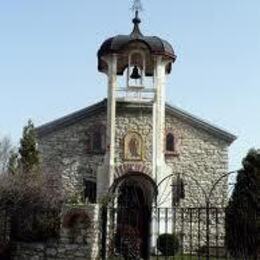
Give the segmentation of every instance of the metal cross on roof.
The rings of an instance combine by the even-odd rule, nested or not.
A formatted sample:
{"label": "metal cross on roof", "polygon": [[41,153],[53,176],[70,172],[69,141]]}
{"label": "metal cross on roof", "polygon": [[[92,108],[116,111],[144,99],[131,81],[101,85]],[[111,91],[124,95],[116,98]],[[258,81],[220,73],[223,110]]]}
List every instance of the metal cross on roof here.
{"label": "metal cross on roof", "polygon": [[134,0],[133,4],[132,9],[133,12],[138,13],[143,10],[143,6],[142,5],[141,0]]}

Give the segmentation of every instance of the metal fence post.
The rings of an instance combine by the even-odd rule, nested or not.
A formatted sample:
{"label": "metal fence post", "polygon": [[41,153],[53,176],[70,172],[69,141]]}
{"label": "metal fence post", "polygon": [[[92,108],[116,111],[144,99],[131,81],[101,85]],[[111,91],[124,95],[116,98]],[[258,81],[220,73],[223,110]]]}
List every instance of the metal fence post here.
{"label": "metal fence post", "polygon": [[107,238],[107,209],[106,207],[102,207],[101,212],[102,229],[102,235],[101,248],[102,246],[101,251],[101,256],[102,260],[106,260],[106,252],[107,244],[106,246],[107,242],[106,244]]}
{"label": "metal fence post", "polygon": [[207,198],[206,205],[206,244],[207,250],[206,254],[207,252],[206,259],[209,260],[210,258],[210,226],[209,228],[210,224],[210,204],[208,199]]}

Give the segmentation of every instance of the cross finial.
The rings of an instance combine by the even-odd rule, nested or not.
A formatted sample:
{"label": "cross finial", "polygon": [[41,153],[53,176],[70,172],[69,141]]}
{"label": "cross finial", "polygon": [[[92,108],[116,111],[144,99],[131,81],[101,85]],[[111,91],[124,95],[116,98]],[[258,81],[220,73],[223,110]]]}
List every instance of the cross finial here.
{"label": "cross finial", "polygon": [[135,12],[135,15],[138,16],[138,13],[143,10],[143,6],[142,5],[141,0],[134,0],[132,8],[132,11]]}
{"label": "cross finial", "polygon": [[142,34],[139,28],[139,23],[140,25],[141,21],[139,17],[139,12],[143,10],[141,2],[141,0],[134,0],[132,8],[132,11],[135,12],[135,16],[133,20],[132,20],[134,24],[134,28],[131,34],[131,37],[136,38],[142,37]]}

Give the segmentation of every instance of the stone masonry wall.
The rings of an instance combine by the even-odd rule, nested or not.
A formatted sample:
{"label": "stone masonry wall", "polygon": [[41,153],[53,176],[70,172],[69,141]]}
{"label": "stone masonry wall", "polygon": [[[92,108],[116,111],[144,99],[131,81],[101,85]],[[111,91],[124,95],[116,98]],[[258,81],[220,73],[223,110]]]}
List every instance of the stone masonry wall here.
{"label": "stone masonry wall", "polygon": [[[216,181],[224,174],[228,172],[228,144],[224,141],[211,135],[204,131],[190,125],[180,120],[169,115],[166,116],[166,129],[172,130],[177,139],[177,154],[174,156],[166,156],[166,164],[171,167],[172,171],[175,175],[179,174],[185,181],[185,200],[183,200],[181,206],[186,207],[205,206],[205,198],[199,185],[204,189],[207,194],[211,191],[210,190]],[[225,206],[227,202],[228,182],[227,184],[228,178],[224,178],[214,190],[212,198],[212,202],[214,206]]]}
{"label": "stone masonry wall", "polygon": [[[206,198],[204,192],[208,195],[213,186],[223,174],[228,173],[228,145],[227,143],[204,131],[193,126],[188,123],[168,114],[166,117],[166,132],[171,131],[176,138],[175,142],[176,150],[174,154],[165,156],[167,167],[175,177],[174,179],[179,175],[184,181],[184,186],[185,198],[181,200],[175,212],[175,222],[174,231],[178,234],[182,234],[181,239],[185,251],[189,252],[192,244],[194,252],[206,244]],[[219,210],[211,209],[209,212],[209,221],[210,227],[209,242],[211,247],[223,247],[225,234],[224,223],[224,218],[225,214],[223,209],[226,205],[228,200],[228,177],[225,177],[216,185],[210,197],[211,207],[217,207]],[[160,188],[164,191],[158,195],[163,198],[158,197],[159,203],[163,200],[165,202],[164,194],[171,190],[170,185],[170,181]],[[162,214],[161,219],[162,224],[165,216]],[[190,231],[192,228],[192,239]],[[171,195],[168,200],[172,200]],[[186,210],[181,210],[181,208],[186,208]],[[203,208],[199,211],[199,207]]]}
{"label": "stone masonry wall", "polygon": [[[168,175],[173,174],[175,180],[178,175],[184,180],[185,198],[180,201],[179,208],[191,208],[204,207],[198,220],[198,211],[194,210],[190,210],[183,214],[179,211],[176,211],[175,220],[175,225],[171,225],[169,219],[173,219],[172,213],[168,211],[168,216],[165,215],[166,211],[160,210],[160,220],[155,217],[154,220],[156,228],[153,232],[165,233],[172,232],[173,228],[178,233],[183,233],[182,242],[185,250],[190,250],[190,244],[192,243],[195,250],[206,244],[206,217],[205,213],[206,199],[202,188],[208,196],[210,190],[219,178],[228,171],[228,143],[191,124],[168,113],[166,116],[166,126],[165,133],[170,132],[174,133],[176,151],[172,154],[165,154],[165,168],[160,177],[158,175],[157,184]],[[137,164],[143,164],[151,168],[152,166],[152,115],[149,109],[136,108],[134,109],[123,110],[117,113],[116,148],[116,166],[129,163],[130,162],[124,161],[124,137],[128,131],[135,131],[141,134],[144,142],[144,158],[143,162],[133,162]],[[218,246],[224,246],[224,210],[218,210],[218,223],[216,223],[216,211],[210,210],[210,244],[212,247],[217,246],[216,241],[216,236],[218,236]],[[228,179],[226,176],[215,188],[211,198],[211,207],[225,207],[228,199]],[[173,207],[172,201],[173,197],[172,190],[172,179],[170,178],[159,187],[159,193],[157,202],[159,207]],[[192,225],[193,238],[190,240],[190,229]],[[198,241],[198,231],[201,234],[200,241]],[[160,227],[157,231],[158,221],[160,222]],[[167,225],[168,230],[164,230]],[[166,217],[168,218],[166,226]]]}
{"label": "stone masonry wall", "polygon": [[[180,205],[186,207],[205,206],[205,197],[199,185],[208,193],[214,184],[222,175],[228,171],[228,144],[203,130],[199,129],[188,123],[177,118],[170,114],[166,114],[166,132],[170,131],[174,133],[176,146],[176,153],[164,156],[166,164],[164,174],[158,177],[157,183],[169,174],[173,174],[177,177],[178,173],[185,182],[185,198]],[[143,162],[133,162],[139,164],[143,164],[151,169],[152,165],[152,118],[151,109],[136,108],[136,109],[121,110],[117,113],[116,144],[116,166],[129,163],[130,162],[124,161],[124,137],[128,131],[135,131],[141,134],[144,142],[144,158]],[[228,178],[224,178],[216,187],[211,198],[214,206],[225,206],[227,201],[228,183]],[[167,185],[171,187],[172,183],[170,181]],[[173,197],[169,196],[170,200]]]}
{"label": "stone masonry wall", "polygon": [[[224,173],[228,171],[228,144],[213,135],[167,113],[166,116],[166,131],[171,130],[174,134],[176,138],[177,154],[166,156],[166,166],[163,176],[158,176],[158,182],[169,174],[180,174],[186,183],[185,189],[186,197],[182,202],[182,206],[206,205],[201,189],[194,180],[195,178],[207,193],[216,180]],[[102,165],[104,161],[104,155],[100,154],[88,154],[86,151],[86,132],[94,126],[98,124],[106,124],[106,115],[103,111],[102,113],[81,121],[77,123],[55,131],[39,139],[39,148],[41,152],[44,168],[46,171],[55,172],[62,175],[62,179],[66,192],[72,192],[82,190],[82,181],[84,177],[96,180],[97,168]],[[115,166],[132,163],[145,165],[148,168],[152,169],[152,113],[151,109],[142,107],[133,108],[117,107],[116,130],[116,145]],[[124,161],[124,137],[128,131],[135,131],[142,135],[144,146],[144,156],[143,161],[135,162]],[[214,204],[225,205],[227,198],[227,177],[216,188],[212,198]]]}
{"label": "stone masonry wall", "polygon": [[[161,176],[157,176],[157,183],[167,176],[173,174],[175,180],[178,175],[184,180],[185,198],[180,201],[179,207],[205,207],[205,196],[202,189],[208,194],[213,185],[222,175],[228,171],[228,143],[217,136],[211,134],[192,123],[186,121],[176,117],[173,113],[166,111],[166,125],[165,134],[169,131],[174,133],[176,150],[174,154],[165,154],[165,165]],[[82,181],[84,177],[96,179],[98,168],[104,164],[104,155],[88,154],[85,149],[86,141],[86,131],[101,123],[106,124],[106,113],[102,112],[72,125],[55,131],[47,135],[40,138],[39,145],[45,170],[61,174],[64,187],[67,193],[71,193],[82,190]],[[152,108],[142,106],[136,107],[125,105],[121,105],[117,107],[116,123],[115,158],[115,167],[118,167],[131,164],[142,165],[151,170],[152,166]],[[138,132],[143,138],[144,155],[142,161],[125,161],[124,154],[124,138],[128,131]],[[225,207],[228,197],[228,178],[224,178],[215,188],[212,194],[211,199],[212,206]],[[163,201],[163,204],[158,203],[158,207],[172,207],[172,179],[168,179],[159,189],[158,202]],[[224,236],[224,225],[223,221],[219,224],[222,228],[218,233],[220,241]],[[196,237],[196,223],[193,222],[194,230]],[[214,219],[211,219],[211,224],[214,225]],[[214,230],[212,227],[212,236],[214,237]],[[180,216],[176,215],[177,223]],[[174,228],[178,231],[178,225]],[[163,214],[161,217],[163,222]]]}
{"label": "stone masonry wall", "polygon": [[13,244],[12,255],[12,259],[17,260],[54,260],[65,259],[78,260],[95,259],[99,259],[99,250],[98,246],[99,234],[99,229],[98,220],[96,217],[98,214],[98,208],[93,206],[83,207],[86,209],[91,221],[91,225],[89,226],[84,223],[78,223],[72,228],[62,227],[60,233],[60,237],[58,241],[51,241],[51,240],[46,243],[24,243],[18,242]]}
{"label": "stone masonry wall", "polygon": [[55,131],[39,138],[38,143],[44,170],[61,176],[64,189],[67,195],[77,193],[77,192],[82,193],[83,185],[83,178],[96,181],[96,175],[98,167],[103,164],[104,154],[90,154],[87,150],[87,144],[88,133],[94,129],[98,125],[106,125],[106,120],[105,113],[100,113],[102,114],[95,115],[85,120],[61,129]]}
{"label": "stone masonry wall", "polygon": [[115,144],[116,142],[115,148],[116,154],[115,159],[116,161],[114,165],[119,166],[123,164],[132,163],[124,160],[124,139],[125,135],[129,132],[135,132],[139,133],[142,137],[143,145],[143,161],[134,163],[139,163],[144,165],[149,168],[152,168],[152,126],[152,117],[151,110],[146,108],[138,107],[140,108],[131,109],[131,108],[119,110],[117,111],[116,126],[116,137]]}

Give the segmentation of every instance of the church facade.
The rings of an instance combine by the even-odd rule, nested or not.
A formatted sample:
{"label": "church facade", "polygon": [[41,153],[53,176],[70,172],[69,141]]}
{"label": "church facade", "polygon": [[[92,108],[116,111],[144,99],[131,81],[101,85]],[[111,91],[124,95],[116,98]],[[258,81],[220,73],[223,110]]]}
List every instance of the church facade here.
{"label": "church facade", "polygon": [[[132,172],[145,174],[154,180],[157,184],[169,175],[173,174],[173,178],[177,178],[179,174],[188,181],[189,176],[199,180],[207,188],[222,175],[228,171],[228,148],[233,140],[233,136],[224,131],[209,124],[178,108],[166,104],[166,120],[165,124],[163,153],[164,159],[164,171],[155,179],[152,174],[153,168],[153,145],[152,106],[148,104],[138,104],[130,102],[117,102],[117,107],[115,139],[114,180]],[[64,188],[68,194],[83,194],[88,182],[94,194],[86,192],[86,199],[92,202],[97,203],[104,193],[108,192],[106,180],[103,175],[103,171],[108,172],[108,168],[105,168],[106,156],[106,149],[107,99],[99,103],[38,128],[38,142],[45,171],[61,174]],[[198,206],[198,198],[203,196],[199,190],[194,194],[187,186],[182,204],[188,206]],[[218,194],[224,197],[222,201],[227,199],[227,187],[222,187]],[[171,202],[167,206],[172,206],[174,197]]]}
{"label": "church facade", "polygon": [[[99,207],[103,200],[108,197],[112,207],[122,209],[114,220],[116,229],[124,225],[134,225],[140,234],[142,257],[146,258],[148,251],[156,250],[156,233],[170,233],[179,228],[177,222],[166,223],[165,210],[162,214],[161,227],[157,216],[153,215],[152,208],[188,208],[203,207],[205,203],[205,193],[209,192],[215,182],[228,171],[228,148],[237,137],[176,107],[166,103],[166,95],[165,91],[166,77],[171,71],[176,58],[173,48],[168,42],[158,37],[143,36],[139,26],[140,20],[137,12],[133,20],[134,28],[130,35],[120,35],[110,38],[103,43],[98,52],[98,70],[108,76],[108,94],[106,99],[91,106],[37,128],[39,149],[44,170],[50,173],[58,173],[61,177],[61,181],[65,192],[69,200],[73,201],[82,199],[88,203]],[[212,196],[212,205],[218,207],[225,206],[228,198],[228,180],[226,176],[221,184],[216,187]],[[172,219],[173,215],[167,211],[167,216]]]}

